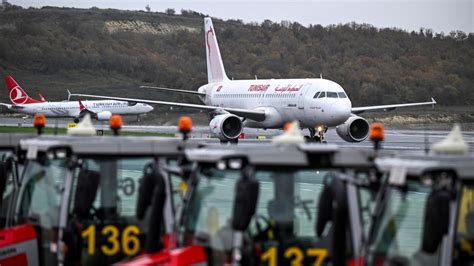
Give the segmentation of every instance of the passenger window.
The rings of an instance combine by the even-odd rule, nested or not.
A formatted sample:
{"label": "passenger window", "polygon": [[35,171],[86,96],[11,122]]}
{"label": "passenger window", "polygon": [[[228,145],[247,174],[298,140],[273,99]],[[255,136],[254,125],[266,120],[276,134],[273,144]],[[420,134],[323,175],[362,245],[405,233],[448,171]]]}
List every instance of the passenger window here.
{"label": "passenger window", "polygon": [[322,91],[324,92],[321,92],[318,98],[325,98],[326,96],[326,92]]}
{"label": "passenger window", "polygon": [[327,92],[327,97],[330,98],[338,98],[338,94],[335,92]]}
{"label": "passenger window", "polygon": [[338,94],[339,98],[347,98],[346,94],[343,92],[339,92]]}
{"label": "passenger window", "polygon": [[313,98],[318,98],[318,97],[321,92],[318,91],[314,96]]}

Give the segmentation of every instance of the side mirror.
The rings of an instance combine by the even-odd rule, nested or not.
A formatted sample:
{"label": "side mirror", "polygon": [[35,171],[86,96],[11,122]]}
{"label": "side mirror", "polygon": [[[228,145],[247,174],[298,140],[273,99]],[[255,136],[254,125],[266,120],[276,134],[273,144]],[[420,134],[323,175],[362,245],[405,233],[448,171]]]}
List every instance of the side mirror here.
{"label": "side mirror", "polygon": [[424,226],[423,230],[422,249],[424,252],[432,254],[435,253],[439,246],[442,241],[444,235],[447,234],[449,227],[450,202],[451,196],[449,192],[445,190],[439,190],[437,191],[432,191],[428,197],[425,208]]}
{"label": "side mirror", "polygon": [[143,219],[146,211],[148,207],[151,203],[152,198],[155,187],[155,179],[153,165],[151,162],[150,164],[146,165],[144,169],[144,175],[140,182],[139,186],[136,215],[139,220]]}
{"label": "side mirror", "polygon": [[100,181],[100,176],[99,172],[91,170],[84,170],[86,169],[80,171],[78,178],[77,187],[74,202],[73,212],[79,217],[85,217],[89,216],[89,213],[97,194]]}
{"label": "side mirror", "polygon": [[140,184],[137,206],[137,218],[143,219],[148,208],[151,204],[151,210],[149,224],[149,229],[146,237],[145,252],[149,254],[156,252],[162,249],[163,245],[161,241],[161,236],[163,220],[163,211],[166,199],[165,180],[159,169],[159,164],[153,164],[145,165],[144,176]]}
{"label": "side mirror", "polygon": [[333,177],[329,183],[325,184],[318,203],[318,213],[316,221],[316,232],[318,236],[322,235],[327,222],[332,221],[332,259],[333,265],[345,265],[346,261],[346,250],[348,219],[348,208],[345,185],[343,181],[337,177]]}
{"label": "side mirror", "polygon": [[237,231],[245,231],[249,225],[250,221],[252,217],[255,213],[259,194],[259,182],[255,178],[253,168],[248,166],[242,170],[242,176],[237,182],[235,190],[235,201],[234,205],[233,212],[232,228]]}
{"label": "side mirror", "polygon": [[318,206],[318,210],[316,222],[316,232],[318,237],[321,237],[328,222],[331,221],[332,217],[333,205],[332,207],[333,202],[333,198],[331,188],[329,184],[325,184],[319,198]]}
{"label": "side mirror", "polygon": [[3,200],[3,195],[6,189],[7,180],[8,176],[7,162],[1,161],[0,162],[0,207],[2,206]]}

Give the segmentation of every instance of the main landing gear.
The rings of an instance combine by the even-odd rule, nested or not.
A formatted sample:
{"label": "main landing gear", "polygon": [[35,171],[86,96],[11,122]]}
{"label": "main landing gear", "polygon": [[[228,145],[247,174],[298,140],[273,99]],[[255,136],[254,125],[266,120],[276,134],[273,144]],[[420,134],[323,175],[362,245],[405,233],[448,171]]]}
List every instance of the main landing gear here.
{"label": "main landing gear", "polygon": [[328,127],[326,126],[319,126],[315,128],[308,128],[308,129],[310,133],[310,137],[306,136],[308,142],[315,142],[326,143],[325,137],[324,136],[328,129]]}

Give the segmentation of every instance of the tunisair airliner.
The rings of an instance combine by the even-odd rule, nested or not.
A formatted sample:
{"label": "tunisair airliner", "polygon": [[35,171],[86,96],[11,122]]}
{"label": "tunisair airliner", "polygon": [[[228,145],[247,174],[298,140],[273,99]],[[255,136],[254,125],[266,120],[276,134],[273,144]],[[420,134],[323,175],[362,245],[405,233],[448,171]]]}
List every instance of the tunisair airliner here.
{"label": "tunisair airliner", "polygon": [[73,117],[75,122],[78,122],[80,117],[88,113],[94,118],[98,120],[108,120],[112,114],[129,115],[140,115],[151,111],[155,108],[147,104],[134,102],[111,100],[77,101],[47,102],[40,93],[40,100],[33,99],[25,92],[11,76],[7,75],[4,78],[9,94],[11,104],[1,103],[0,104],[15,112],[33,115],[37,113],[41,113],[48,117]]}
{"label": "tunisair airliner", "polygon": [[230,80],[226,75],[217,40],[211,18],[205,18],[204,21],[208,84],[202,86],[196,91],[191,91],[167,88],[143,86],[169,92],[184,93],[196,95],[202,101],[204,105],[172,102],[81,94],[70,94],[75,96],[138,102],[199,109],[210,112],[210,130],[217,135],[221,141],[227,141],[236,142],[245,127],[260,128],[282,128],[285,123],[289,121],[297,120],[302,128],[308,128],[310,133],[307,137],[313,140],[320,141],[324,139],[324,133],[331,127],[336,127],[337,134],[347,142],[361,142],[367,138],[369,131],[369,124],[367,120],[357,115],[366,111],[381,110],[389,111],[401,107],[431,105],[437,104],[433,98],[427,102],[358,107],[353,107],[351,101],[341,85],[333,81],[321,78],[313,79],[278,79]]}

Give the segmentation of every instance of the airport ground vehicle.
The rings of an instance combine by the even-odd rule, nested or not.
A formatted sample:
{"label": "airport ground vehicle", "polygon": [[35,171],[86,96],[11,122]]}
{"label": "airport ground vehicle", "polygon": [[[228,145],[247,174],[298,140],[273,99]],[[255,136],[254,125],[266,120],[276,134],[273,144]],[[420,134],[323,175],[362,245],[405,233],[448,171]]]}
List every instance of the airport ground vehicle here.
{"label": "airport ground vehicle", "polygon": [[[24,164],[24,170],[20,177],[18,190],[11,203],[13,207],[8,211],[6,227],[0,231],[0,264],[33,265],[106,265],[137,255],[151,238],[159,232],[153,231],[155,227],[146,227],[158,210],[146,208],[156,195],[154,190],[146,190],[148,184],[155,182],[166,184],[163,188],[169,190],[162,211],[167,214],[161,216],[172,218],[174,210],[174,200],[179,200],[181,196],[172,189],[181,182],[181,177],[170,175],[166,168],[177,164],[182,156],[185,147],[196,145],[176,139],[168,139],[149,137],[91,136],[87,137],[57,136],[41,136],[34,138],[20,141],[20,148],[17,153],[19,163]],[[172,220],[167,220],[165,224],[171,230]],[[145,186],[138,185],[141,178]]]}
{"label": "airport ground vehicle", "polygon": [[2,133],[0,136],[0,207],[0,229],[4,227],[7,219],[6,215],[10,207],[10,200],[15,192],[18,190],[18,173],[22,172],[23,165],[17,163],[15,156],[15,152],[19,144],[20,140],[35,137],[31,134],[20,134]]}
{"label": "airport ground vehicle", "polygon": [[161,251],[142,255],[121,265],[185,265],[196,264],[221,265],[231,263],[246,265],[272,265],[307,264],[324,265],[330,263],[334,265],[345,265],[360,257],[361,246],[364,232],[363,223],[363,204],[367,203],[371,196],[370,191],[362,186],[355,186],[357,182],[368,184],[370,177],[376,173],[372,159],[372,151],[351,149],[344,150],[332,145],[265,145],[210,148],[186,151],[187,159],[197,163],[189,181],[182,210],[177,212],[175,231],[170,237],[171,243]]}
{"label": "airport ground vehicle", "polygon": [[472,265],[474,261],[474,168],[472,156],[458,156],[433,155],[429,156],[407,156],[395,158],[381,158],[376,161],[379,169],[390,173],[379,191],[379,199],[376,203],[374,221],[370,228],[367,244],[364,249],[364,265]]}

